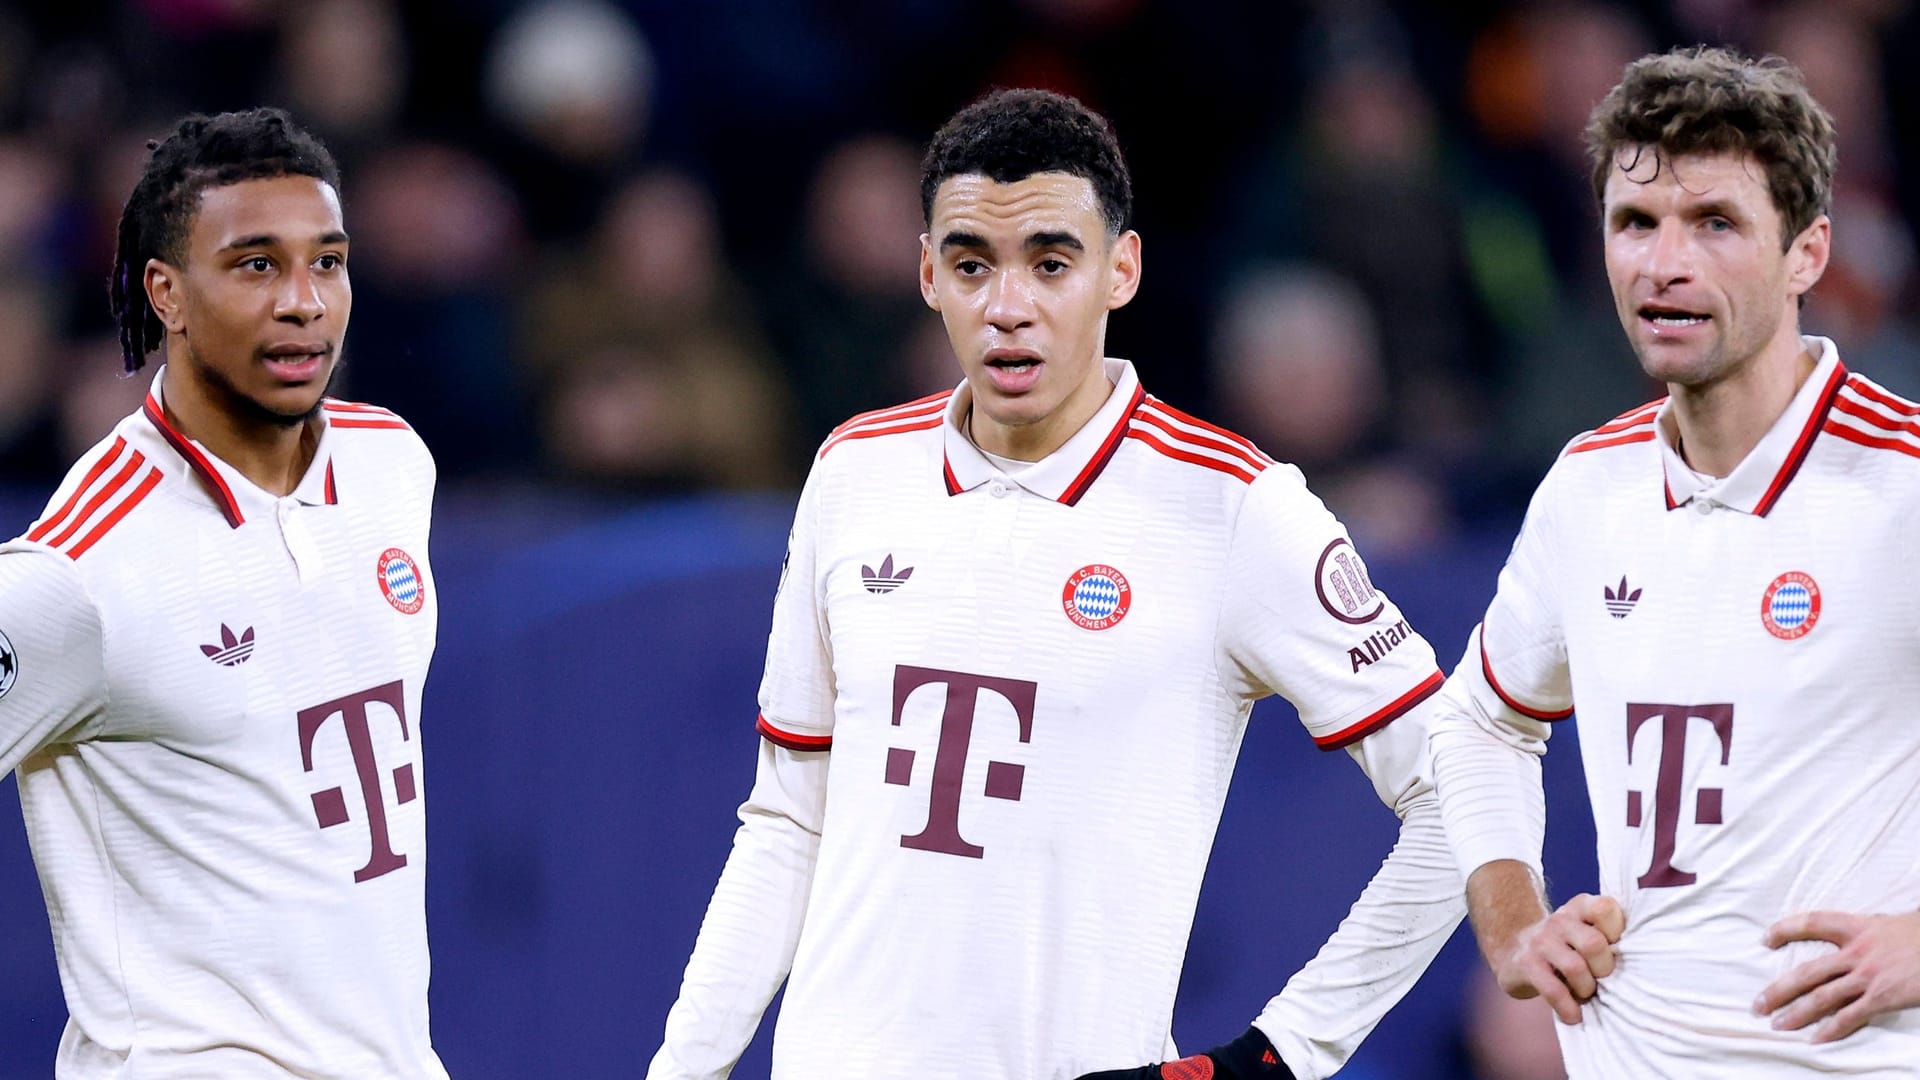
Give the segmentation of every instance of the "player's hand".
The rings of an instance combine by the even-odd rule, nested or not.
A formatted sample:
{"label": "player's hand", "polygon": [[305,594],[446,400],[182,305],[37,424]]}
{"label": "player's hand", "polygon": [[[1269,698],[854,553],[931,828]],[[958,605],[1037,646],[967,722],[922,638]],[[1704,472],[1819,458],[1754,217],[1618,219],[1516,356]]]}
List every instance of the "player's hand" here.
{"label": "player's hand", "polygon": [[1196,1055],[1169,1062],[1130,1069],[1102,1071],[1083,1075],[1077,1080],[1295,1080],[1294,1076],[1265,1035],[1258,1028],[1250,1027],[1247,1032],[1231,1042]]}
{"label": "player's hand", "polygon": [[1794,941],[1829,941],[1839,949],[1798,965],[1765,988],[1753,1005],[1756,1015],[1773,1014],[1772,1028],[1797,1031],[1825,1018],[1812,1040],[1817,1043],[1836,1041],[1854,1033],[1880,1014],[1920,1006],[1920,913],[1896,915],[1865,915],[1820,911],[1794,915],[1776,922],[1766,931],[1765,944],[1774,950]]}
{"label": "player's hand", "polygon": [[1571,1025],[1581,1021],[1580,1004],[1591,999],[1598,990],[1598,981],[1615,970],[1614,946],[1625,929],[1624,913],[1615,898],[1580,893],[1542,920],[1522,931],[1494,971],[1502,989],[1515,998],[1544,997],[1561,1021]]}

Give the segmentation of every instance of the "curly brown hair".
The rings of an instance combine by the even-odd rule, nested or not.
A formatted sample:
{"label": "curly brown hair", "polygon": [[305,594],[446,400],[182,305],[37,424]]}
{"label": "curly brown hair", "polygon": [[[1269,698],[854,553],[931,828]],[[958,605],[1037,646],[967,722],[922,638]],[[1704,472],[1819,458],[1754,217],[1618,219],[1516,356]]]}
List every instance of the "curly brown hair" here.
{"label": "curly brown hair", "polygon": [[1622,79],[1594,109],[1586,131],[1594,196],[1603,207],[1606,182],[1615,168],[1628,173],[1650,149],[1660,166],[1684,154],[1744,153],[1753,155],[1765,170],[1770,193],[1783,222],[1782,250],[1819,216],[1830,211],[1836,158],[1834,124],[1828,112],[1811,96],[1799,71],[1779,56],[1751,59],[1729,49],[1697,46],[1642,57],[1627,66]]}

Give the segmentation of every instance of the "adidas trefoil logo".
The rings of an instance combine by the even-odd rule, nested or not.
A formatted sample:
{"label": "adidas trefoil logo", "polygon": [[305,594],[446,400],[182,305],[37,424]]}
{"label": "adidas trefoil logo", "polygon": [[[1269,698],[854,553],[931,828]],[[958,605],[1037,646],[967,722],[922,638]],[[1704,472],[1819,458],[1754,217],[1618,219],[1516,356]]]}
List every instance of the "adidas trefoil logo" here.
{"label": "adidas trefoil logo", "polygon": [[231,629],[223,623],[220,628],[222,644],[218,645],[204,644],[200,646],[202,652],[215,663],[225,667],[233,667],[248,661],[254,649],[255,631],[249,626],[237,639]]}
{"label": "adidas trefoil logo", "polygon": [[1624,619],[1634,608],[1641,596],[1642,590],[1637,588],[1630,591],[1624,574],[1617,590],[1610,587],[1604,587],[1606,609],[1616,619]]}
{"label": "adidas trefoil logo", "polygon": [[888,554],[883,561],[877,574],[870,566],[862,565],[862,578],[865,588],[870,592],[877,594],[885,594],[894,591],[909,579],[913,572],[913,567],[902,567],[896,573],[892,556]]}

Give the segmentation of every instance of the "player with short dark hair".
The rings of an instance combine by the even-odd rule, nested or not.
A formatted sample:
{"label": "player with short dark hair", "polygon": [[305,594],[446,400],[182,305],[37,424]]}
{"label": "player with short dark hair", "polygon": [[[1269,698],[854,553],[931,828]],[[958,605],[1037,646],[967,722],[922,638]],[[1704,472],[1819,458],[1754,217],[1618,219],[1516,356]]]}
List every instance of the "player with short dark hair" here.
{"label": "player with short dark hair", "polygon": [[[1832,121],[1785,61],[1698,47],[1640,58],[1594,112],[1589,133],[1608,273],[1619,317],[1643,369],[1670,393],[1573,439],[1540,485],[1491,604],[1447,690],[1432,742],[1441,799],[1484,955],[1508,993],[1553,1004],[1569,1074],[1577,1080],[1629,1077],[1911,1077],[1920,1058],[1920,857],[1920,628],[1904,599],[1920,591],[1920,571],[1907,556],[1920,515],[1920,407],[1845,369],[1833,341],[1800,334],[1800,303],[1828,266],[1835,153]],[[1538,762],[1553,724],[1575,712],[1598,839],[1600,890],[1549,909],[1539,875],[1544,813]]]}
{"label": "player with short dark hair", "polygon": [[385,409],[328,398],[353,300],[337,168],[324,146],[277,109],[187,117],[153,151],[123,213],[111,293],[130,373],[156,348],[165,354],[145,403],[77,463],[25,535],[0,546],[0,772],[17,770],[26,826],[47,902],[69,1017],[54,1066],[61,1078],[445,1078],[428,1032],[420,693],[436,638],[437,599],[427,559],[434,462],[407,424]]}
{"label": "player with short dark hair", "polygon": [[1425,769],[1425,708],[1442,681],[1430,649],[1372,584],[1346,533],[1288,464],[1145,393],[1132,363],[1105,357],[1107,316],[1133,298],[1142,270],[1126,168],[1108,123],[1070,97],[1012,89],[969,105],[938,131],[926,156],[920,289],[944,322],[964,379],[954,391],[854,417],[826,437],[799,502],[760,691],[759,773],[648,1076],[722,1078],[732,1069],[776,990],[787,982],[773,1049],[775,1077],[1066,1077],[1172,1058],[1171,1012],[1198,891],[1244,727],[1256,699],[1284,693],[1321,749],[1346,749],[1401,820],[1401,840],[1337,934],[1239,1039],[1170,1068],[1169,1076],[1322,1077],[1337,1069],[1453,932],[1464,905]]}

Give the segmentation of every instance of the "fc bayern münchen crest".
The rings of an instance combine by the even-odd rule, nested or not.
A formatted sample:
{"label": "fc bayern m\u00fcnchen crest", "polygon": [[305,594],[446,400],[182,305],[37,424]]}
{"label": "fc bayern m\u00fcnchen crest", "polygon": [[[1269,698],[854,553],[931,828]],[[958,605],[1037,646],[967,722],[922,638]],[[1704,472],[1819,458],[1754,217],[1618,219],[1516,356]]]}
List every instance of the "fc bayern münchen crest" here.
{"label": "fc bayern m\u00fcnchen crest", "polygon": [[387,600],[396,610],[409,615],[417,613],[424,607],[425,587],[417,565],[407,553],[397,548],[389,548],[381,554],[377,567],[377,576],[380,589]]}
{"label": "fc bayern m\u00fcnchen crest", "polygon": [[1063,608],[1068,618],[1083,629],[1101,631],[1118,624],[1130,611],[1131,591],[1127,578],[1117,569],[1109,565],[1093,564],[1078,569],[1068,578],[1062,593]]}
{"label": "fc bayern m\u00fcnchen crest", "polygon": [[0,633],[0,698],[4,697],[12,688],[16,680],[19,664],[18,655],[12,644],[4,633]]}
{"label": "fc bayern m\u00fcnchen crest", "polygon": [[1808,574],[1796,571],[1781,574],[1772,581],[1763,595],[1760,614],[1763,624],[1770,634],[1784,640],[1794,640],[1804,636],[1815,627],[1821,612],[1821,596],[1819,586]]}

